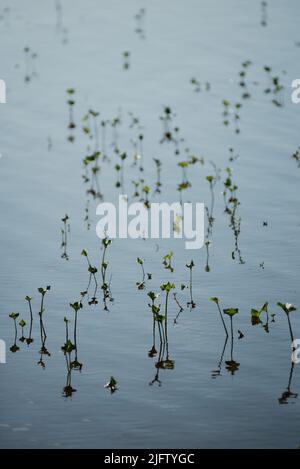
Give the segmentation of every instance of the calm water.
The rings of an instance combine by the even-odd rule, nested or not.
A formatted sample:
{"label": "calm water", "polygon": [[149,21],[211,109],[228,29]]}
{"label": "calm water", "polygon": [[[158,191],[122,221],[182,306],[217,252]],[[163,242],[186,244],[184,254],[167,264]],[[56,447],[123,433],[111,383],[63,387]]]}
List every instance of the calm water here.
{"label": "calm water", "polygon": [[[151,2],[110,0],[63,1],[62,25],[58,24],[54,2],[12,0],[0,23],[0,77],[7,82],[7,105],[0,105],[1,270],[0,275],[1,300],[0,337],[7,343],[7,364],[0,365],[0,446],[4,448],[143,447],[218,447],[296,447],[300,444],[299,399],[291,396],[286,405],[279,402],[288,385],[291,370],[289,329],[286,318],[276,305],[278,301],[299,305],[299,186],[300,170],[290,156],[299,146],[300,107],[290,102],[291,80],[299,78],[300,48],[295,45],[300,39],[298,22],[300,7],[298,0],[268,2],[267,27],[262,27],[260,1],[232,0],[226,2],[203,0]],[[221,170],[221,179],[215,187],[215,208],[209,272],[205,272],[206,250],[186,251],[182,240],[158,241],[114,241],[108,250],[109,272],[114,303],[103,312],[100,290],[97,305],[88,305],[86,296],[78,318],[77,345],[82,371],[72,370],[72,385],[77,391],[69,398],[62,396],[67,377],[66,359],[60,349],[65,340],[64,316],[74,319],[69,303],[78,300],[88,281],[87,265],[80,250],[87,249],[92,263],[99,266],[102,253],[95,232],[95,202],[90,202],[91,228],[88,232],[85,223],[86,189],[81,176],[88,138],[81,131],[83,115],[91,108],[100,111],[102,119],[112,119],[120,114],[122,122],[118,130],[118,147],[129,155],[125,163],[125,193],[133,194],[132,180],[141,177],[137,168],[131,167],[134,150],[131,142],[136,132],[130,126],[129,111],[139,116],[144,129],[144,180],[153,190],[156,176],[153,158],[162,159],[162,194],[154,200],[178,201],[177,185],[182,181],[178,162],[186,159],[185,148],[206,162],[187,168],[191,187],[183,197],[211,205],[207,176],[214,173],[210,160]],[[174,326],[178,306],[170,300],[168,338],[169,356],[175,363],[174,369],[156,369],[157,358],[147,357],[152,344],[152,317],[148,307],[147,291],[158,291],[161,282],[175,281],[180,303],[188,302],[188,290],[180,291],[180,284],[189,282],[187,264],[192,256],[195,264],[193,290],[196,309],[185,308]],[[245,265],[233,260],[234,238],[221,194],[227,166],[232,166],[240,203],[241,229],[239,244]],[[212,379],[212,372],[218,368],[225,337],[216,306],[208,300],[212,296],[219,296],[222,307],[239,307],[240,314],[234,318],[234,358],[240,365],[233,375],[227,370],[225,361],[230,360],[230,339],[226,347],[220,376]],[[107,152],[112,161],[101,163],[100,185],[106,201],[118,198],[111,126],[107,125]],[[20,350],[13,354],[9,349],[14,341],[13,321],[7,315],[16,310],[27,322],[24,335],[28,335],[29,313],[25,295],[33,296],[33,343],[29,346],[17,340]],[[185,140],[180,146],[181,155],[176,157],[172,143],[159,144],[163,127],[158,117],[168,105],[176,114],[174,121]],[[47,334],[46,346],[51,356],[44,356],[45,368],[38,365],[41,349],[38,315],[40,298],[36,288],[51,284],[51,291],[46,295],[44,321]],[[284,86],[284,107],[277,108],[264,91],[270,83],[262,67],[270,65]],[[242,103],[239,135],[223,125],[222,99]],[[66,88],[75,87],[75,142],[68,142]],[[250,310],[269,302],[269,334],[261,326],[251,326]],[[71,230],[68,236],[69,262],[61,258],[61,218],[67,213],[70,217]],[[244,61],[251,60],[246,79],[252,98],[242,101],[238,74]],[[141,275],[136,256],[145,258],[145,270],[154,276],[140,292],[135,286]],[[147,7],[144,40],[135,31],[137,23],[133,16],[143,7]],[[195,92],[189,80],[193,77],[211,84],[210,91]],[[290,389],[294,394],[300,391],[300,370],[295,364]],[[172,249],[175,273],[164,269],[161,258]],[[117,379],[119,390],[112,394],[104,386],[112,374]],[[300,324],[297,311],[291,317],[295,337],[300,337]],[[38,56],[26,65],[23,50],[27,45]],[[122,52],[131,51],[129,70],[123,70]],[[230,146],[240,158],[228,163]],[[159,371],[159,382],[149,385]],[[23,78],[36,72],[27,84]],[[245,338],[238,340],[238,329],[243,332]],[[8,4],[1,0],[0,11]]]}

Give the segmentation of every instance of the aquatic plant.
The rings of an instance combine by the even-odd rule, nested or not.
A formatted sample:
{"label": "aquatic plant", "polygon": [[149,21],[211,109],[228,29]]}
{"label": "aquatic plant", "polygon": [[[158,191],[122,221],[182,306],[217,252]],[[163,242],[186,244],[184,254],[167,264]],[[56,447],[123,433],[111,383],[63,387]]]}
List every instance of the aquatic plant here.
{"label": "aquatic plant", "polygon": [[174,271],[174,269],[172,265],[172,259],[174,255],[173,251],[169,251],[164,257],[163,255],[163,264],[165,269],[170,271],[172,274]]}
{"label": "aquatic plant", "polygon": [[283,310],[286,315],[288,323],[291,340],[292,343],[294,341],[294,337],[291,324],[290,317],[290,313],[296,311],[296,307],[289,303],[286,303],[284,304],[280,302],[278,302],[277,305]]}
{"label": "aquatic plant", "polygon": [[124,70],[128,70],[130,67],[130,61],[131,55],[129,51],[124,51],[122,55],[123,59],[123,68]]}
{"label": "aquatic plant", "polygon": [[116,379],[112,376],[111,376],[109,381],[106,383],[104,387],[110,390],[111,394],[113,394],[117,389],[118,391],[118,386],[117,388],[118,383]]}
{"label": "aquatic plant", "polygon": [[106,276],[109,263],[106,259],[106,252],[112,241],[106,237],[102,239],[102,245],[103,251],[101,265],[101,271],[102,281],[101,288],[103,292],[103,298],[104,310],[108,311],[107,301],[113,302],[113,298],[111,292],[111,278],[109,282],[107,282]]}
{"label": "aquatic plant", "polygon": [[62,241],[61,242],[61,247],[63,251],[61,258],[68,260],[69,260],[69,257],[67,253],[67,245],[68,241],[67,234],[68,232],[69,234],[70,230],[69,216],[66,214],[61,220],[63,223],[63,228],[61,228]]}
{"label": "aquatic plant", "polygon": [[28,303],[29,306],[30,318],[29,335],[27,339],[26,337],[26,342],[28,346],[35,340],[31,338],[33,337],[32,336],[33,318],[32,307],[31,303],[32,297],[31,297],[27,295],[25,298],[25,299]]}
{"label": "aquatic plant", "polygon": [[24,334],[24,327],[26,326],[26,322],[22,319],[19,321],[19,325],[21,328],[21,332],[22,334],[20,339],[18,339],[22,342],[24,342],[26,340]]}
{"label": "aquatic plant", "polygon": [[144,263],[144,259],[137,257],[137,263],[141,266],[142,272],[142,280],[137,282],[136,283],[137,286],[139,290],[143,290],[145,287],[145,276]]}
{"label": "aquatic plant", "polygon": [[228,337],[228,331],[223,317],[219,303],[219,298],[215,297],[211,297],[210,300],[210,301],[214,302],[217,306],[222,323],[225,331],[226,336]]}
{"label": "aquatic plant", "polygon": [[74,108],[75,102],[74,98],[75,90],[74,88],[68,88],[66,91],[68,98],[67,102],[69,110],[69,121],[68,128],[70,132],[68,137],[68,141],[70,142],[74,142],[75,138],[74,134],[74,130],[76,127],[76,125],[74,121]]}
{"label": "aquatic plant", "polygon": [[40,355],[40,359],[38,363],[44,370],[45,366],[45,363],[43,359],[43,355],[50,357],[50,353],[46,347],[46,343],[47,335],[45,329],[43,318],[44,312],[45,312],[44,305],[44,299],[47,292],[52,288],[48,286],[45,288],[42,287],[38,288],[38,291],[41,295],[41,302],[39,314],[40,335],[41,341]]}
{"label": "aquatic plant", "polygon": [[272,77],[272,67],[268,66],[264,66],[263,68],[266,74],[267,74],[268,82],[269,82],[267,88],[264,89],[264,93],[267,95],[271,95],[272,97],[271,102],[277,107],[283,107],[283,100],[284,96],[283,95],[284,87],[280,81],[280,77],[277,75],[273,75]]}
{"label": "aquatic plant", "polygon": [[145,25],[146,9],[144,8],[140,8],[139,10],[134,16],[136,22],[136,26],[135,31],[138,36],[143,40],[146,38],[145,29]]}
{"label": "aquatic plant", "polygon": [[92,304],[97,304],[97,300],[96,295],[98,287],[98,283],[97,281],[96,274],[98,270],[94,265],[93,267],[88,257],[88,253],[84,248],[81,252],[81,255],[87,259],[88,266],[89,278],[88,285],[85,291],[81,292],[81,296],[83,297],[84,296],[88,293],[92,277],[94,280],[95,287],[94,292],[92,298],[89,302],[90,306]]}
{"label": "aquatic plant", "polygon": [[192,272],[195,265],[192,259],[191,261],[188,265],[187,263],[186,266],[189,270],[190,272],[189,284],[190,300],[187,304],[187,306],[191,308],[191,309],[196,307],[196,304],[193,299],[193,290],[192,292],[193,285]]}
{"label": "aquatic plant", "polygon": [[298,147],[298,149],[293,153],[291,157],[293,158],[291,159],[294,159],[297,164],[297,165],[300,169],[300,147]]}
{"label": "aquatic plant", "polygon": [[162,187],[161,178],[161,170],[162,164],[161,160],[157,158],[153,158],[154,164],[155,162],[156,172],[156,178],[155,189],[154,193],[161,193],[161,185]]}
{"label": "aquatic plant", "polygon": [[269,329],[268,324],[269,320],[268,313],[268,302],[267,302],[258,310],[257,310],[253,308],[251,310],[251,323],[253,326],[256,325],[262,324],[261,318],[261,314],[264,313],[266,313],[266,317],[267,319],[265,324],[263,324],[263,327],[266,332],[269,333]]}
{"label": "aquatic plant", "polygon": [[[70,362],[70,365],[72,369],[78,369],[80,372],[82,368],[82,363],[78,361],[78,357],[77,336],[77,330],[78,312],[83,306],[81,302],[76,301],[76,302],[68,304],[70,305],[70,306],[73,310],[75,314],[74,327],[74,344],[75,356],[74,361]],[[67,322],[66,324],[66,329],[67,327]]]}
{"label": "aquatic plant", "polygon": [[227,370],[233,375],[239,368],[240,364],[233,359],[233,346],[234,342],[233,329],[233,316],[235,316],[240,311],[236,308],[226,308],[228,309],[223,309],[223,313],[229,316],[230,317],[231,335],[231,354],[230,359],[225,362],[227,366],[226,367]]}
{"label": "aquatic plant", "polygon": [[268,16],[268,11],[267,9],[268,5],[267,1],[263,0],[262,2],[261,0],[261,26],[265,27],[267,26]]}
{"label": "aquatic plant", "polygon": [[9,314],[9,316],[14,322],[14,342],[12,346],[11,345],[10,350],[13,354],[14,353],[21,349],[16,345],[17,337],[17,326],[16,321],[19,316],[19,313],[13,312]]}

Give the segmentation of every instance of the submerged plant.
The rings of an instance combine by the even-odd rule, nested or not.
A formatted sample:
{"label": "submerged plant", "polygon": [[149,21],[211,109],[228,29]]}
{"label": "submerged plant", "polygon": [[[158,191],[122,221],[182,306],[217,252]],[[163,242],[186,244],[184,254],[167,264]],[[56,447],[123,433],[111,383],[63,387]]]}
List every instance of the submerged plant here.
{"label": "submerged plant", "polygon": [[268,66],[264,66],[264,68],[263,68],[267,75],[269,83],[267,87],[263,92],[267,95],[271,95],[272,97],[271,102],[277,107],[283,107],[283,97],[284,86],[280,83],[280,78],[277,74],[272,76],[272,67]]}
{"label": "submerged plant", "polygon": [[14,353],[21,349],[16,345],[17,337],[17,326],[16,321],[19,316],[19,313],[13,312],[9,314],[9,316],[14,322],[14,342],[12,346],[11,345],[10,350],[13,354]]}

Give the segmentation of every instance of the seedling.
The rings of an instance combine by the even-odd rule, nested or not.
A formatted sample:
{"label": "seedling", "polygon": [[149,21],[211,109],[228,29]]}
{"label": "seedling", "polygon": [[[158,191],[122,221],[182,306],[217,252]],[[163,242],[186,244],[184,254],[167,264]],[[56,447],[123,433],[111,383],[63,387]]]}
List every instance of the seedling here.
{"label": "seedling", "polygon": [[268,79],[269,83],[267,87],[263,92],[267,95],[272,95],[273,97],[271,101],[276,107],[283,107],[283,97],[284,86],[280,83],[280,78],[277,74],[272,76],[272,67],[268,66],[264,66],[264,71],[266,72]]}
{"label": "seedling", "polygon": [[150,191],[150,187],[146,185],[142,187],[142,194],[143,192],[144,196],[141,200],[144,204],[144,206],[148,209],[150,208],[149,195]]}
{"label": "seedling", "polygon": [[242,104],[238,102],[232,105],[227,99],[224,99],[222,103],[223,105],[223,123],[226,127],[230,125],[230,124],[234,124],[235,131],[236,135],[240,133],[239,123],[240,119],[240,114],[239,114],[241,107],[242,109]]}
{"label": "seedling", "polygon": [[24,334],[24,327],[26,326],[26,322],[22,319],[19,321],[19,325],[21,328],[21,332],[22,334],[20,339],[18,339],[22,342],[24,342],[26,340]]}
{"label": "seedling", "polygon": [[174,268],[172,266],[172,258],[174,255],[173,251],[168,252],[163,258],[163,264],[165,269],[170,271],[172,273],[174,272]]}
{"label": "seedling", "polygon": [[[72,369],[76,369],[80,371],[81,371],[82,367],[82,363],[78,361],[78,357],[77,338],[77,327],[78,311],[83,307],[81,302],[76,301],[78,302],[70,303],[70,306],[73,310],[75,314],[74,329],[74,342],[75,356],[74,361],[70,362],[70,365]],[[67,324],[66,322],[66,326],[67,328]]]}
{"label": "seedling", "polygon": [[145,23],[146,9],[144,8],[140,8],[140,10],[136,13],[134,17],[136,22],[136,26],[135,31],[138,36],[143,40],[146,38],[145,29]]}
{"label": "seedling", "polygon": [[45,368],[45,363],[43,360],[43,355],[50,356],[50,354],[46,347],[46,342],[47,336],[44,325],[43,318],[45,310],[44,307],[44,298],[47,292],[52,288],[49,285],[45,288],[42,287],[38,288],[38,291],[41,295],[41,302],[39,314],[40,333],[41,343],[40,355],[40,359],[38,362],[39,366],[40,364],[43,369]]}
{"label": "seedling", "polygon": [[222,322],[225,332],[225,333],[228,338],[228,331],[223,317],[219,303],[219,299],[217,297],[214,297],[210,298],[210,301],[214,302],[217,306],[219,312],[220,318]]}
{"label": "seedling", "polygon": [[[269,333],[269,329],[268,322],[269,324],[268,308],[268,304],[267,302],[258,310],[252,308],[251,311],[251,323],[253,326],[257,325],[262,324],[264,329],[267,333]],[[267,319],[265,324],[262,323],[261,319],[261,315],[262,313],[266,313],[266,319]]]}
{"label": "seedling", "polygon": [[190,300],[187,304],[187,306],[191,308],[191,309],[196,307],[196,304],[193,299],[193,290],[192,292],[193,285],[192,272],[193,268],[195,265],[192,259],[190,263],[191,264],[186,264],[186,267],[189,269],[190,273],[189,286],[190,296]]}
{"label": "seedling", "polygon": [[101,288],[103,292],[103,298],[104,310],[108,311],[107,301],[113,302],[113,298],[111,292],[111,279],[108,283],[106,279],[107,269],[109,264],[105,257],[108,246],[110,245],[112,241],[106,237],[102,240],[102,242],[103,252],[101,265],[101,269],[102,283]]}
{"label": "seedling", "polygon": [[151,300],[151,304],[148,304],[149,308],[151,308],[152,316],[153,320],[152,329],[152,335],[153,343],[151,348],[148,353],[148,355],[151,359],[153,357],[157,354],[156,345],[156,324],[157,324],[159,332],[160,340],[162,340],[162,336],[161,323],[163,319],[160,314],[160,304],[159,306],[155,305],[155,300],[160,296],[152,291],[150,291],[147,295]]}
{"label": "seedling", "polygon": [[61,228],[62,241],[61,242],[61,247],[63,251],[61,258],[68,260],[69,260],[69,257],[67,253],[67,245],[68,241],[67,234],[68,232],[69,234],[70,230],[69,216],[66,214],[61,220],[63,223],[63,228]]}
{"label": "seedling", "polygon": [[143,290],[145,287],[145,276],[144,263],[144,259],[138,257],[137,259],[137,263],[141,266],[142,272],[142,280],[140,282],[136,282],[136,284],[139,290]]}
{"label": "seedling", "polygon": [[123,59],[123,70],[128,70],[130,67],[130,61],[131,55],[129,51],[124,51],[122,55]]}
{"label": "seedling", "polygon": [[74,134],[74,130],[76,127],[76,125],[74,121],[74,109],[75,101],[74,99],[75,89],[71,88],[69,88],[66,90],[68,98],[67,102],[69,110],[69,122],[68,127],[70,134],[69,132],[68,141],[70,142],[74,142],[75,138]]}
{"label": "seedling", "polygon": [[33,338],[32,340],[32,335],[33,317],[31,301],[32,299],[31,297],[27,295],[25,298],[26,301],[28,302],[30,315],[30,320],[29,335],[27,339],[26,337],[26,342],[28,346],[35,340]]}
{"label": "seedling", "polygon": [[14,333],[15,331],[14,338],[14,342],[12,346],[11,345],[10,350],[13,354],[14,353],[21,349],[16,345],[17,337],[17,326],[16,321],[19,316],[19,313],[13,312],[9,314],[9,316],[12,320],[13,318],[14,324]]}
{"label": "seedling", "polygon": [[242,99],[248,99],[252,96],[251,95],[248,89],[247,80],[246,82],[247,74],[247,70],[252,64],[252,62],[248,60],[242,63],[242,69],[239,73],[239,85],[242,89],[243,91],[242,95]]}
{"label": "seedling", "polygon": [[98,283],[97,281],[96,274],[99,270],[94,266],[92,266],[88,256],[88,253],[84,248],[81,253],[81,255],[87,259],[88,266],[89,278],[87,289],[83,292],[80,295],[85,296],[88,292],[90,285],[92,277],[94,280],[95,287],[93,296],[91,301],[89,301],[89,304],[97,304],[96,295],[98,287]]}
{"label": "seedling", "polygon": [[286,315],[288,322],[289,329],[291,340],[292,343],[294,341],[294,337],[291,324],[290,317],[290,313],[296,311],[296,307],[289,303],[285,303],[285,304],[278,302],[277,305],[283,310]]}
{"label": "seedling", "polygon": [[[198,92],[197,93],[202,91],[202,89],[200,81],[196,78],[195,79],[194,77],[190,79],[190,82],[194,90],[194,92]],[[210,83],[209,82],[205,82],[203,86],[203,87],[205,91],[209,91],[211,87]]]}
{"label": "seedling", "polygon": [[112,376],[111,376],[110,380],[106,383],[104,387],[110,390],[111,394],[112,394],[117,390],[118,390],[117,384],[118,384],[117,380]]}
{"label": "seedling", "polygon": [[268,17],[268,13],[267,9],[268,5],[266,1],[261,1],[261,26],[266,27],[267,25]]}
{"label": "seedling", "polygon": [[292,159],[294,159],[297,164],[297,165],[300,169],[300,147],[298,147],[298,148],[292,155]]}
{"label": "seedling", "polygon": [[160,287],[162,291],[166,292],[165,303],[165,312],[164,317],[165,331],[165,338],[167,342],[167,335],[168,317],[168,305],[169,295],[172,289],[175,289],[175,284],[173,283],[168,282],[163,284]]}
{"label": "seedling", "polygon": [[153,158],[154,164],[155,162],[156,172],[156,178],[155,189],[154,193],[161,193],[161,188],[162,184],[161,181],[161,170],[162,164],[161,160],[157,159],[158,158]]}
{"label": "seedling", "polygon": [[236,362],[233,358],[233,341],[234,343],[233,334],[233,316],[237,314],[238,314],[239,310],[236,308],[229,308],[223,310],[224,314],[228,315],[230,317],[231,333],[231,356],[230,360],[226,361],[226,369],[233,375],[239,368],[240,364]]}
{"label": "seedling", "polygon": [[71,360],[71,355],[74,349],[75,350],[76,350],[75,346],[71,341],[69,338],[69,332],[68,325],[70,321],[65,317],[64,316],[64,320],[66,329],[66,334],[65,343],[61,348],[64,354],[66,359],[67,375],[66,384],[64,388],[63,389],[63,395],[66,397],[71,397],[74,391],[75,393],[77,389],[73,389],[71,381],[72,377],[72,368],[73,368]]}

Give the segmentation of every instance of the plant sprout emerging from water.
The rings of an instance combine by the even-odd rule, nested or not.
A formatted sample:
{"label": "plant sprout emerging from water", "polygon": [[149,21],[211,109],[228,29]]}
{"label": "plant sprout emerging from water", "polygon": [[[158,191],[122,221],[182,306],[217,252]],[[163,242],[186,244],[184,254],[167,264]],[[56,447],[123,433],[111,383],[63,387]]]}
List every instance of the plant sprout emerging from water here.
{"label": "plant sprout emerging from water", "polygon": [[269,324],[268,308],[268,304],[267,302],[258,310],[257,310],[253,308],[251,310],[251,322],[253,326],[257,325],[262,324],[261,318],[261,314],[264,313],[266,313],[266,317],[267,319],[265,324],[263,324],[263,327],[266,332],[269,333],[269,329],[268,322]]}
{"label": "plant sprout emerging from water", "polygon": [[217,306],[220,316],[225,332],[225,333],[228,338],[228,331],[223,317],[219,303],[219,299],[217,297],[214,297],[210,298],[210,301],[214,302]]}
{"label": "plant sprout emerging from water", "polygon": [[144,196],[141,201],[143,202],[145,207],[148,209],[150,208],[149,195],[150,191],[150,187],[146,185],[144,187],[143,185],[142,191],[144,195]]}
{"label": "plant sprout emerging from water", "polygon": [[[78,311],[83,308],[82,307],[82,303],[77,301],[78,302],[70,303],[70,306],[73,310],[75,314],[74,329],[74,341],[75,357],[74,361],[70,362],[70,364],[71,368],[80,370],[81,372],[82,367],[82,363],[79,362],[78,359],[77,336],[77,327]],[[66,326],[67,328],[67,324],[66,322]]]}
{"label": "plant sprout emerging from water", "polygon": [[294,341],[294,337],[290,320],[290,313],[296,311],[296,307],[289,303],[285,303],[285,304],[278,302],[277,305],[283,310],[286,315],[288,322],[289,330],[292,343]]}
{"label": "plant sprout emerging from water", "polygon": [[233,375],[238,369],[240,364],[236,362],[233,358],[233,340],[234,342],[233,333],[233,316],[235,316],[240,311],[236,308],[230,308],[226,309],[223,309],[224,314],[228,315],[230,317],[231,335],[231,356],[230,360],[226,361],[226,365],[227,365],[226,369]]}
{"label": "plant sprout emerging from water", "polygon": [[96,274],[99,270],[94,266],[92,266],[88,256],[88,253],[84,248],[81,253],[81,255],[85,257],[87,260],[88,265],[89,279],[87,288],[85,291],[81,292],[81,296],[84,297],[88,292],[90,286],[91,278],[93,277],[95,285],[94,293],[92,298],[89,302],[90,306],[92,304],[97,304],[98,302],[96,296],[97,291],[98,287],[98,283],[97,281]]}
{"label": "plant sprout emerging from water", "polygon": [[163,318],[160,313],[160,305],[155,305],[155,300],[160,296],[152,291],[150,291],[147,295],[151,300],[151,304],[148,304],[149,308],[151,308],[152,316],[153,320],[152,331],[152,335],[153,343],[151,348],[148,353],[148,355],[151,359],[153,357],[157,354],[156,345],[156,324],[157,324],[159,332],[160,339],[162,342],[162,327],[161,325]]}
{"label": "plant sprout emerging from water", "polygon": [[174,271],[174,267],[173,269],[171,262],[172,264],[172,259],[174,255],[173,251],[168,252],[163,258],[163,264],[165,269],[170,271],[172,274]]}
{"label": "plant sprout emerging from water", "polygon": [[106,255],[107,248],[108,248],[112,241],[106,237],[102,239],[103,255],[102,254],[101,269],[102,283],[101,288],[103,292],[103,298],[104,310],[108,311],[107,301],[113,302],[113,298],[111,292],[111,279],[108,283],[106,278],[107,270],[109,264],[105,257]]}
{"label": "plant sprout emerging from water", "polygon": [[267,1],[263,0],[262,2],[261,0],[261,26],[265,27],[267,26],[268,14],[267,8],[268,6]]}
{"label": "plant sprout emerging from water", "polygon": [[118,391],[118,386],[117,388],[118,383],[116,379],[112,376],[111,376],[110,380],[106,383],[104,387],[110,390],[111,394],[113,394],[117,389]]}
{"label": "plant sprout emerging from water", "polygon": [[117,181],[115,185],[117,188],[121,188],[121,191],[123,195],[125,191],[124,188],[124,163],[127,156],[126,152],[122,152],[124,153],[119,154],[120,160],[120,165],[118,162],[115,166],[115,169],[117,173],[118,177]]}
{"label": "plant sprout emerging from water", "polygon": [[14,342],[12,346],[11,345],[10,350],[13,354],[14,353],[21,349],[16,345],[17,337],[17,326],[16,321],[19,316],[19,313],[13,312],[9,314],[9,316],[12,320],[13,318],[14,324],[14,333],[15,331],[14,338]]}
{"label": "plant sprout emerging from water", "polygon": [[26,326],[26,322],[22,319],[19,321],[19,325],[21,328],[21,334],[22,334],[20,339],[18,339],[22,342],[24,342],[26,339],[24,335],[24,327]]}
{"label": "plant sprout emerging from water", "polygon": [[123,68],[124,70],[128,70],[130,67],[130,55],[131,55],[129,51],[124,51],[122,55],[123,59]]}
{"label": "plant sprout emerging from water", "polygon": [[63,228],[61,228],[61,232],[62,238],[61,247],[63,250],[63,254],[62,252],[61,258],[68,260],[69,260],[69,257],[67,253],[67,233],[71,232],[70,231],[69,215],[68,217],[67,213],[61,220],[63,223]]}
{"label": "plant sprout emerging from water", "polygon": [[190,263],[191,264],[186,264],[186,267],[189,269],[190,273],[189,285],[190,297],[190,301],[186,304],[191,308],[195,308],[196,306],[196,304],[193,299],[192,284],[193,281],[192,276],[192,272],[193,268],[195,265],[192,259]]}
{"label": "plant sprout emerging from water", "polygon": [[269,84],[265,90],[264,89],[264,93],[268,95],[270,94],[273,96],[272,103],[277,107],[283,107],[283,96],[284,86],[281,84],[279,76],[277,75],[272,76],[272,67],[268,66],[264,66],[264,70],[268,76]]}
{"label": "plant sprout emerging from water", "polygon": [[28,302],[30,315],[30,320],[29,335],[27,339],[26,337],[26,342],[28,346],[35,340],[31,338],[32,334],[33,318],[33,317],[31,301],[32,299],[31,297],[27,295],[25,298],[26,301]]}
{"label": "plant sprout emerging from water", "polygon": [[74,109],[75,101],[74,99],[75,89],[71,88],[69,88],[65,91],[67,92],[68,99],[67,103],[69,107],[69,121],[68,128],[70,132],[68,139],[70,142],[74,142],[75,138],[74,136],[74,132],[73,132],[76,127],[76,125],[74,121]]}
{"label": "plant sprout emerging from water", "polygon": [[73,368],[71,360],[71,354],[75,348],[74,344],[73,344],[69,338],[69,332],[68,325],[70,321],[65,317],[64,316],[64,320],[66,329],[66,334],[65,343],[61,348],[64,354],[66,359],[67,375],[66,384],[63,389],[63,396],[68,397],[72,396],[73,392],[76,392],[76,389],[73,388],[71,383],[72,377],[72,368]]}
{"label": "plant sprout emerging from water", "polygon": [[141,266],[142,272],[142,280],[140,282],[136,282],[136,284],[139,290],[143,290],[145,287],[145,276],[144,263],[144,259],[138,257],[137,259],[137,263]]}
{"label": "plant sprout emerging from water", "polygon": [[226,99],[224,99],[223,102],[223,123],[225,126],[229,126],[231,122],[234,123],[235,127],[235,133],[238,134],[240,133],[239,123],[240,119],[240,115],[239,112],[242,106],[242,104],[241,103],[237,103],[233,105]]}
{"label": "plant sprout emerging from water", "polygon": [[140,8],[140,9],[135,15],[136,26],[135,31],[141,39],[145,39],[146,38],[145,31],[145,24],[146,9],[144,8]]}
{"label": "plant sprout emerging from water", "polygon": [[50,356],[50,354],[46,347],[46,341],[47,337],[45,329],[43,320],[43,316],[45,311],[44,306],[44,298],[47,292],[52,288],[48,286],[45,288],[42,287],[38,288],[38,291],[41,295],[41,302],[39,314],[40,331],[41,343],[40,355],[40,359],[38,363],[44,370],[45,366],[45,362],[43,360],[43,355]]}
{"label": "plant sprout emerging from water", "polygon": [[[193,77],[193,78],[190,79],[190,82],[195,92],[200,92],[202,91],[201,84],[199,80]],[[206,82],[204,86],[204,89],[207,91],[209,91],[211,87],[210,83],[208,82]]]}
{"label": "plant sprout emerging from water", "polygon": [[157,159],[158,158],[153,158],[154,164],[155,162],[156,172],[156,178],[155,189],[154,193],[161,193],[161,185],[162,187],[161,178],[161,169],[162,165],[161,160]]}
{"label": "plant sprout emerging from water", "polygon": [[242,98],[243,99],[249,99],[251,96],[249,91],[248,88],[246,80],[247,74],[247,69],[251,66],[252,62],[248,60],[242,63],[242,69],[239,73],[239,86],[243,89]]}
{"label": "plant sprout emerging from water", "polygon": [[165,283],[160,286],[161,290],[165,292],[166,293],[165,304],[165,337],[167,337],[167,331],[168,313],[168,305],[169,295],[172,289],[175,289],[175,284],[173,283],[168,282],[166,283]]}
{"label": "plant sprout emerging from water", "polygon": [[300,147],[298,147],[298,148],[292,155],[292,160],[293,158],[296,162],[298,167],[300,168]]}

